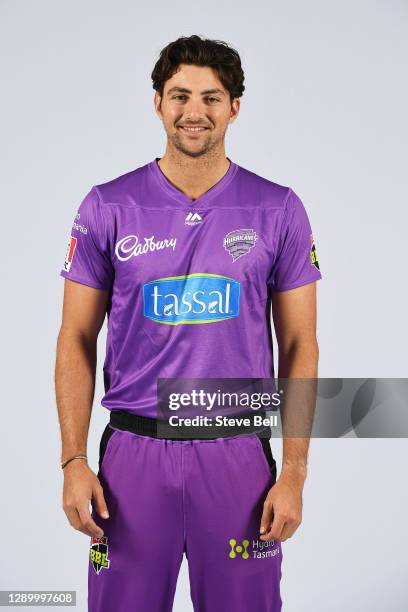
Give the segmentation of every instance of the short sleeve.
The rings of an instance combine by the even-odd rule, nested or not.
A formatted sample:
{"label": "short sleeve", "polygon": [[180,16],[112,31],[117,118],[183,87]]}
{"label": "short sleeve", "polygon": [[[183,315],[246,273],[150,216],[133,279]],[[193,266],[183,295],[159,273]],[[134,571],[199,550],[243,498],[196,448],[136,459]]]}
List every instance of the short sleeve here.
{"label": "short sleeve", "polygon": [[288,196],[279,238],[277,246],[275,259],[268,282],[273,292],[283,291],[293,289],[306,284],[314,282],[322,278],[319,265],[316,248],[309,219],[304,206],[299,197],[291,190]]}
{"label": "short sleeve", "polygon": [[63,267],[60,273],[63,277],[97,289],[110,290],[113,282],[113,268],[109,252],[109,242],[106,225],[106,220],[102,213],[100,199],[97,191],[94,186],[85,197],[80,205],[74,220]]}

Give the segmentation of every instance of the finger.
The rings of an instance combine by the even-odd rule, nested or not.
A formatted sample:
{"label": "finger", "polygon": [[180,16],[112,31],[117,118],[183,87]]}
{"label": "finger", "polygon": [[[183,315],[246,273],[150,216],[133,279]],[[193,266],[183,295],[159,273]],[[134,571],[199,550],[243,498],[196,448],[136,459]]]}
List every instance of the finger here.
{"label": "finger", "polygon": [[300,522],[296,521],[292,521],[286,523],[282,531],[281,537],[281,541],[285,541],[293,536],[294,534],[297,530],[300,524]]}
{"label": "finger", "polygon": [[72,508],[65,511],[69,522],[72,527],[78,531],[82,532],[86,535],[91,536],[91,532],[81,526],[81,520],[77,510],[74,508]]}
{"label": "finger", "polygon": [[101,538],[104,534],[103,530],[97,525],[91,516],[88,503],[87,504],[78,507],[78,511],[81,523],[81,531],[84,530],[89,531],[91,536]]}
{"label": "finger", "polygon": [[[89,529],[80,527],[78,530],[87,536],[91,537],[95,537],[94,535]],[[98,537],[102,537],[100,536],[95,536]]]}
{"label": "finger", "polygon": [[78,529],[80,525],[80,519],[77,510],[74,508],[64,508],[65,513],[70,524],[74,529]]}
{"label": "finger", "polygon": [[268,532],[270,529],[273,518],[273,507],[271,503],[265,502],[263,509],[263,513],[261,518],[260,527],[260,534],[262,535]]}
{"label": "finger", "polygon": [[273,521],[270,530],[263,535],[261,535],[261,540],[265,541],[280,540],[281,536],[285,523],[285,519],[282,515],[274,514]]}
{"label": "finger", "polygon": [[104,497],[103,490],[102,486],[98,483],[95,487],[93,493],[93,498],[96,510],[101,517],[105,519],[109,518],[109,514],[106,502]]}

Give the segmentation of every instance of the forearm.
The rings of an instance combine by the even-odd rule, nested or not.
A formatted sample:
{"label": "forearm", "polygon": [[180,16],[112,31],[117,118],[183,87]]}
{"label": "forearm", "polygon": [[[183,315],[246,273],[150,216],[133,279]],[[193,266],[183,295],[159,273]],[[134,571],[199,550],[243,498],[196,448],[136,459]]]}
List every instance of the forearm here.
{"label": "forearm", "polygon": [[70,457],[75,454],[86,453],[88,432],[95,386],[96,356],[96,342],[91,342],[79,334],[74,334],[62,328],[58,337],[55,376],[56,399],[61,432],[62,448],[61,456],[62,460]]}
{"label": "forearm", "polygon": [[[312,423],[314,406],[314,386],[318,370],[318,343],[311,339],[307,341],[297,341],[279,351],[279,379],[311,379],[311,383],[304,386],[301,381],[286,385],[289,394],[285,399],[285,419],[290,425],[289,434],[285,435],[285,426],[283,433],[283,447],[282,474],[289,474],[303,482],[307,475],[307,459],[310,440],[309,427]],[[302,412],[299,411],[299,403],[303,403]]]}

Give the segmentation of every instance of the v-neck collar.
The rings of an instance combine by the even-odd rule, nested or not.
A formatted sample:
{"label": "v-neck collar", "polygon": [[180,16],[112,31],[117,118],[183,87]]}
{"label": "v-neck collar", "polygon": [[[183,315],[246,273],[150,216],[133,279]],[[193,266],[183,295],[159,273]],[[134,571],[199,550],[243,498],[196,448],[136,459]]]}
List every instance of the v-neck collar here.
{"label": "v-neck collar", "polygon": [[233,162],[228,158],[230,162],[229,168],[222,178],[214,185],[197,199],[193,200],[184,193],[175,187],[167,178],[161,170],[158,164],[160,158],[156,158],[148,164],[149,170],[157,183],[166,193],[169,196],[184,207],[187,205],[190,207],[195,206],[200,206],[207,203],[222,192],[230,183],[234,177],[238,169],[238,165]]}

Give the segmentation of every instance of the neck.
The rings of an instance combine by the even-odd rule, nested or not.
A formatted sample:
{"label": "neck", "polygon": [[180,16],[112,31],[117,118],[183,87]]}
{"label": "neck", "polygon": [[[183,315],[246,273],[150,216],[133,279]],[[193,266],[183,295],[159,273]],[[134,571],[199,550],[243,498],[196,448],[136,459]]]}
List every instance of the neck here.
{"label": "neck", "polygon": [[165,153],[158,163],[161,170],[168,180],[178,189],[193,200],[197,199],[223,178],[229,168],[230,162],[226,157],[224,148],[218,151],[211,151],[206,154],[196,158],[191,157],[172,148],[168,145]]}

